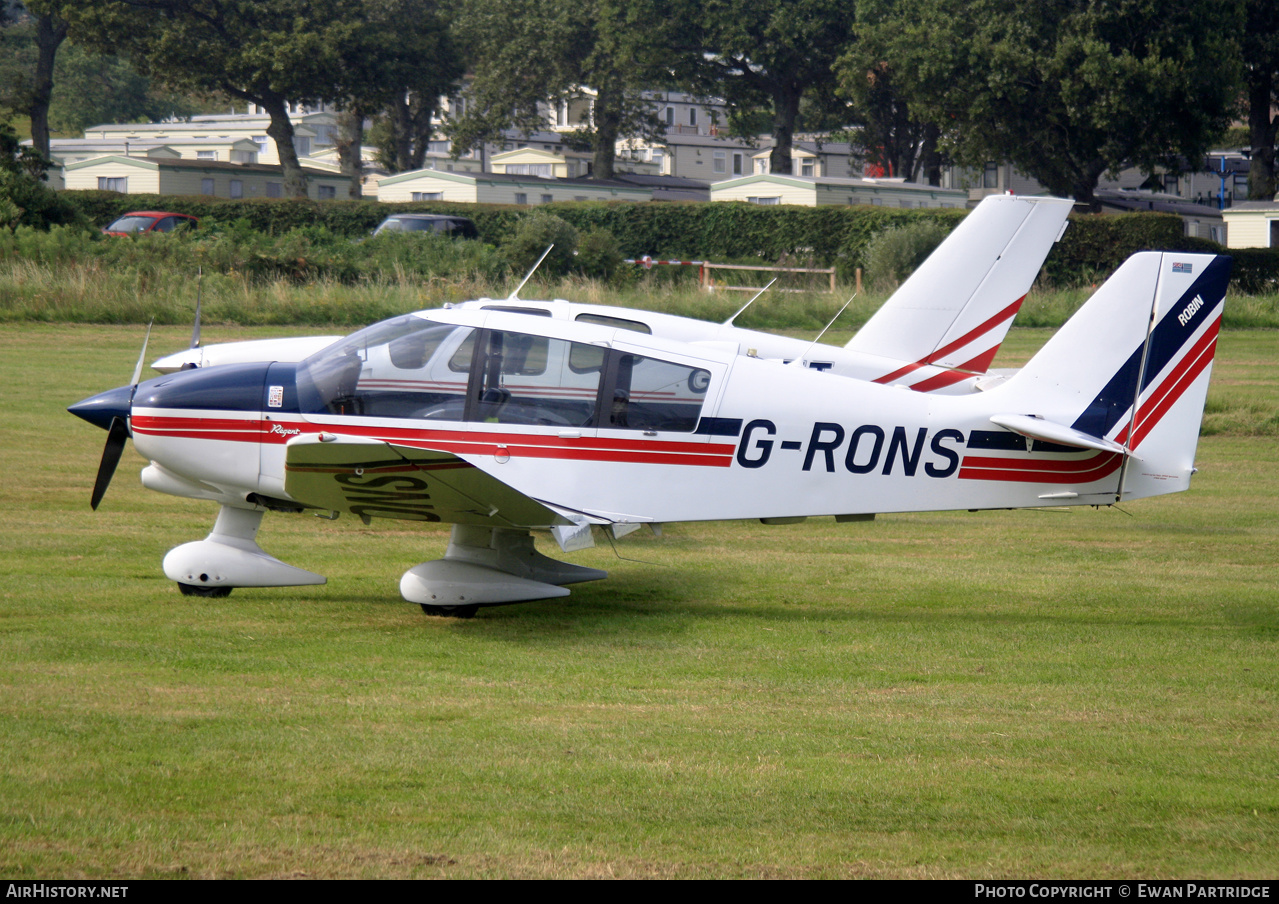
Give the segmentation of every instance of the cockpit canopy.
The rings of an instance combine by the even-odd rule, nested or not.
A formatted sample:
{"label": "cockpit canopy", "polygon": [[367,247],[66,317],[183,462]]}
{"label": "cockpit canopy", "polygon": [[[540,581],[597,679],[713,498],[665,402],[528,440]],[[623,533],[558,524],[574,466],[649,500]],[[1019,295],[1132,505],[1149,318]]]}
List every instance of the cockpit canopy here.
{"label": "cockpit canopy", "polygon": [[299,363],[297,370],[298,397],[301,413],[568,427],[600,427],[649,431],[690,432],[695,431],[712,374],[706,369],[615,349],[603,344],[580,342],[517,331],[470,327],[437,322],[415,314],[378,323],[343,339]]}

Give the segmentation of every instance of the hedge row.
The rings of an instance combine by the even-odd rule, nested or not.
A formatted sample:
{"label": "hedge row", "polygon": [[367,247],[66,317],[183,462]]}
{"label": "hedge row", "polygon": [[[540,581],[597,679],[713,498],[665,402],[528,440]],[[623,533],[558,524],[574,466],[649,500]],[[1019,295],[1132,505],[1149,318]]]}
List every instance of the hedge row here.
{"label": "hedge row", "polygon": [[[863,261],[868,239],[881,230],[923,219],[937,221],[953,229],[966,212],[946,209],[895,209],[869,206],[831,207],[764,206],[739,203],[568,202],[538,206],[565,219],[581,231],[596,228],[611,231],[625,256],[709,260],[726,262],[791,260],[799,265],[835,266],[846,280]],[[98,191],[75,191],[60,193],[99,226],[129,210],[170,208],[225,223],[243,219],[256,231],[278,235],[299,227],[322,225],[338,235],[365,235],[390,213],[408,211],[464,215],[475,221],[484,241],[500,246],[509,240],[530,208],[505,205],[438,202],[316,201],[284,199],[225,200],[197,197],[130,195]],[[1148,249],[1219,252],[1221,247],[1209,241],[1184,237],[1181,220],[1173,214],[1137,213],[1112,216],[1072,215],[1070,225],[1045,262],[1044,275],[1051,284],[1065,286],[1100,282],[1134,252]],[[1244,292],[1272,292],[1279,288],[1279,251],[1235,251],[1235,285]]]}
{"label": "hedge row", "polygon": [[1228,252],[1233,258],[1232,285],[1239,291],[1249,295],[1272,294],[1279,292],[1279,249],[1251,249],[1233,249]]}
{"label": "hedge row", "polygon": [[[771,262],[797,254],[822,266],[857,266],[865,242],[880,229],[921,219],[937,219],[953,227],[963,218],[965,211],[935,209],[905,210],[870,207],[842,208],[768,207],[739,203],[563,202],[537,206],[569,221],[579,232],[598,227],[613,233],[626,257],[732,260],[763,259]],[[339,235],[355,236],[368,233],[388,215],[399,211],[463,215],[474,220],[484,241],[500,245],[508,241],[530,208],[507,205],[436,202],[385,203],[374,201],[317,201],[282,199],[222,200],[199,197],[182,198],[154,195],[126,195],[97,191],[64,192],[95,224],[103,225],[128,210],[172,209],[225,222],[245,218],[255,230],[277,234],[302,226],[322,225]]]}

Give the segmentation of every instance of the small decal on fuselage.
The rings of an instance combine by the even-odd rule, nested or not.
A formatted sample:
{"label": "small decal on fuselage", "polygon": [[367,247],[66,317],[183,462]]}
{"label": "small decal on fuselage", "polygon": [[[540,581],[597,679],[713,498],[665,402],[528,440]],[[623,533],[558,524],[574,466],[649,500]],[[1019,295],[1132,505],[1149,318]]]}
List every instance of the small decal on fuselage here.
{"label": "small decal on fuselage", "polygon": [[284,387],[281,385],[274,385],[269,387],[268,400],[268,407],[273,408],[281,408],[283,404]]}

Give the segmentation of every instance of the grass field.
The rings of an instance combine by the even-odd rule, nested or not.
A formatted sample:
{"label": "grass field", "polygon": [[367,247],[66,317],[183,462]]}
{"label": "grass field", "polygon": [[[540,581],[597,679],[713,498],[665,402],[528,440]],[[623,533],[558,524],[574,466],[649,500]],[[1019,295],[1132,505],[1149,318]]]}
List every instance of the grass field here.
{"label": "grass field", "polygon": [[[1117,509],[883,516],[871,524],[837,525],[828,518],[780,528],[749,522],[669,526],[661,541],[644,533],[570,557],[612,574],[564,599],[487,610],[469,622],[429,618],[397,596],[401,571],[444,551],[445,529],[270,514],[258,540],[277,557],[329,576],[327,587],[239,591],[223,601],[182,598],[159,569],[166,549],[209,532],[215,508],[143,491],[131,447],[99,512],[87,500],[105,435],[62,411],[66,404],[129,380],[140,340],[140,328],[0,324],[0,385],[5,385],[0,584],[0,874],[17,877],[1274,877],[1279,874],[1279,517],[1279,334],[1223,333],[1193,489]],[[1015,329],[997,366],[1020,363],[1048,333]],[[151,341],[154,355],[185,346],[187,329],[162,328]],[[207,329],[206,342],[268,335],[264,330]]]}

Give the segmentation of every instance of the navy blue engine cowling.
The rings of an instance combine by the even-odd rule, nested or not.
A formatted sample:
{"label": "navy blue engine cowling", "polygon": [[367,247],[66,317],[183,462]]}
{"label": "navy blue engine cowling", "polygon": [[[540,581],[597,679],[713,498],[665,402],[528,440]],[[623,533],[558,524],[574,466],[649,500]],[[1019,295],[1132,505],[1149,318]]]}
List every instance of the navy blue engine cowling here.
{"label": "navy blue engine cowling", "polygon": [[128,419],[132,406],[163,409],[190,409],[244,412],[279,411],[297,411],[296,366],[290,363],[255,362],[185,370],[144,381],[136,387],[124,386],[92,396],[68,407],[69,412],[103,429],[109,429],[113,418]]}
{"label": "navy blue engine cowling", "polygon": [[252,412],[262,411],[265,406],[265,392],[266,376],[271,364],[262,362],[231,364],[181,371],[144,382],[139,385],[134,398],[134,406],[144,408],[218,410]]}

